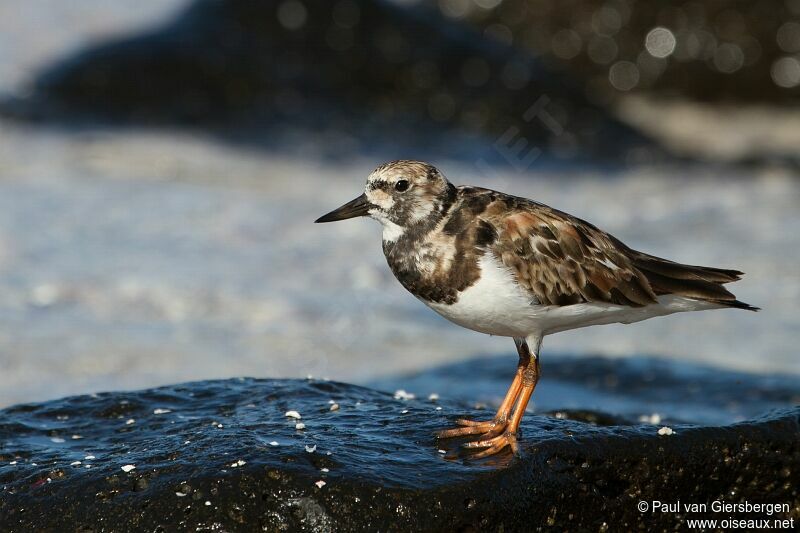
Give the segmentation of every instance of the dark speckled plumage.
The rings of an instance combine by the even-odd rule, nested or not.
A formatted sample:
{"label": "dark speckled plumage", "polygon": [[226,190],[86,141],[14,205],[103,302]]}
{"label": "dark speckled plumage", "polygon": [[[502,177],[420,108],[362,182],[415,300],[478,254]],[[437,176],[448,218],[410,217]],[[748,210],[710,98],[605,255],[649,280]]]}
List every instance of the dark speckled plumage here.
{"label": "dark speckled plumage", "polygon": [[414,223],[409,223],[410,210],[406,202],[398,200],[388,215],[406,230],[396,241],[384,242],[384,251],[392,271],[405,288],[422,299],[438,303],[454,303],[461,292],[476,282],[480,276],[478,261],[484,254],[491,253],[513,272],[518,283],[530,292],[532,302],[560,306],[589,302],[602,302],[637,307],[656,303],[659,295],[674,294],[734,307],[752,308],[734,298],[722,285],[740,279],[742,273],[738,271],[680,264],[633,250],[609,234],[578,218],[531,200],[477,187],[454,187],[432,166],[415,162],[397,161],[380,167],[376,172],[389,171],[401,174],[415,184],[424,184],[426,200],[437,206],[427,217]]}

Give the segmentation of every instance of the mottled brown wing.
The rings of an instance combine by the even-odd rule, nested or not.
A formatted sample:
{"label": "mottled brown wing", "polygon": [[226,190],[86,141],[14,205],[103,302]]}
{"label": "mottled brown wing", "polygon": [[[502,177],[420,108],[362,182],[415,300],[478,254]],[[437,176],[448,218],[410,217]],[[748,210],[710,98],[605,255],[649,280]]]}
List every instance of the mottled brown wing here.
{"label": "mottled brown wing", "polygon": [[539,204],[516,205],[514,211],[486,209],[490,223],[496,228],[497,238],[491,248],[500,260],[515,273],[519,282],[533,293],[540,303],[546,305],[567,305],[585,302],[604,302],[639,307],[656,302],[656,296],[646,276],[633,265],[625,246],[613,237],[584,221]]}

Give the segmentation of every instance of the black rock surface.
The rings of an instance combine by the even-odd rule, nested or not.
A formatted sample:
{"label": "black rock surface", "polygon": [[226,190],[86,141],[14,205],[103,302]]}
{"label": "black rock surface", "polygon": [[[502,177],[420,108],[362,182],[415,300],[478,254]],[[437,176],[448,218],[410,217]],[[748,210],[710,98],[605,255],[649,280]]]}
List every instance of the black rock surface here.
{"label": "black rock surface", "polygon": [[[673,435],[658,435],[658,425],[633,425],[611,415],[583,417],[591,422],[531,414],[523,420],[522,458],[506,455],[480,462],[457,456],[451,443],[437,443],[432,432],[448,425],[457,414],[485,418],[491,413],[448,401],[396,399],[389,393],[328,381],[235,379],[192,383],[143,391],[108,393],[12,407],[0,412],[0,528],[4,531],[165,531],[188,530],[251,531],[528,531],[552,528],[559,530],[670,530],[683,527],[686,514],[639,512],[639,501],[786,503],[788,507],[770,518],[800,518],[800,407],[777,410],[758,418],[726,426],[671,425]],[[285,416],[288,411],[298,411],[302,420]],[[445,445],[450,449],[447,456],[438,451]],[[690,517],[714,518],[710,513]]]}
{"label": "black rock surface", "polygon": [[[592,156],[608,160],[624,160],[627,154],[658,153],[656,146],[642,134],[616,120],[611,113],[591,103],[578,85],[562,72],[544,67],[531,55],[442,16],[437,9],[423,5],[400,5],[392,1],[313,0],[301,2],[195,0],[186,11],[162,26],[143,33],[103,43],[56,63],[34,81],[30,101],[7,101],[2,107],[5,114],[50,119],[66,114],[73,121],[76,113],[140,124],[180,124],[209,127],[246,142],[272,145],[305,144],[309,133],[333,155],[382,142],[415,155],[424,147],[437,154],[476,156],[480,146],[489,156],[524,169],[541,153],[564,158]],[[459,143],[443,133],[459,133]]]}

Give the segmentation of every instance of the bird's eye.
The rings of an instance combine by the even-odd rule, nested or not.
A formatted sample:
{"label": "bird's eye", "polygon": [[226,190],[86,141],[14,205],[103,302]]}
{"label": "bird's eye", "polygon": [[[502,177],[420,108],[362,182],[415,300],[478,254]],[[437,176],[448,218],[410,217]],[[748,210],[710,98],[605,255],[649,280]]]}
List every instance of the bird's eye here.
{"label": "bird's eye", "polygon": [[395,186],[395,190],[402,192],[406,191],[409,187],[409,182],[406,180],[400,180],[396,182]]}

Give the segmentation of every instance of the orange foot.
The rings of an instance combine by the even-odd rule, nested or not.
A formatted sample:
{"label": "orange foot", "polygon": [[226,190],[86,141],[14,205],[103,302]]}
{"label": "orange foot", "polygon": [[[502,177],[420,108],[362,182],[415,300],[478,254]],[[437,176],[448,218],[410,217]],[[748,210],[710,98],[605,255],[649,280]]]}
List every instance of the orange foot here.
{"label": "orange foot", "polygon": [[515,339],[518,349],[520,358],[517,372],[511,385],[493,420],[481,422],[459,419],[455,421],[458,427],[441,431],[436,434],[438,438],[442,439],[478,435],[478,438],[461,446],[466,449],[483,449],[469,457],[476,459],[494,455],[509,447],[514,454],[519,454],[519,448],[517,442],[517,434],[522,417],[538,380],[539,372],[538,357],[532,360],[527,344],[523,340]]}
{"label": "orange foot", "polygon": [[465,450],[485,449],[469,455],[469,459],[480,459],[503,451],[506,447],[510,447],[513,454],[519,455],[519,447],[517,443],[517,427],[506,420],[496,418],[485,422],[477,422],[463,419],[455,420],[458,427],[441,431],[435,434],[441,439],[450,439],[456,437],[462,437],[478,435],[476,439],[464,443],[460,447]]}
{"label": "orange foot", "polygon": [[437,432],[437,438],[445,439],[475,435],[479,435],[478,439],[462,444],[462,448],[469,450],[480,448],[487,448],[469,457],[477,459],[495,454],[510,446],[513,453],[518,454],[516,432],[509,429],[509,421],[501,418],[495,418],[494,420],[481,422],[462,419],[455,420],[458,427]]}
{"label": "orange foot", "polygon": [[498,435],[505,429],[508,424],[507,420],[500,418],[496,418],[492,420],[480,422],[466,419],[457,419],[455,422],[458,427],[440,431],[435,435],[439,438],[442,439],[474,435],[481,435],[486,438]]}
{"label": "orange foot", "polygon": [[515,432],[508,430],[496,436],[482,440],[467,442],[461,446],[467,449],[482,448],[486,448],[481,451],[470,456],[471,458],[476,459],[490,456],[498,453],[508,447],[510,447],[512,454],[519,455],[519,449]]}

